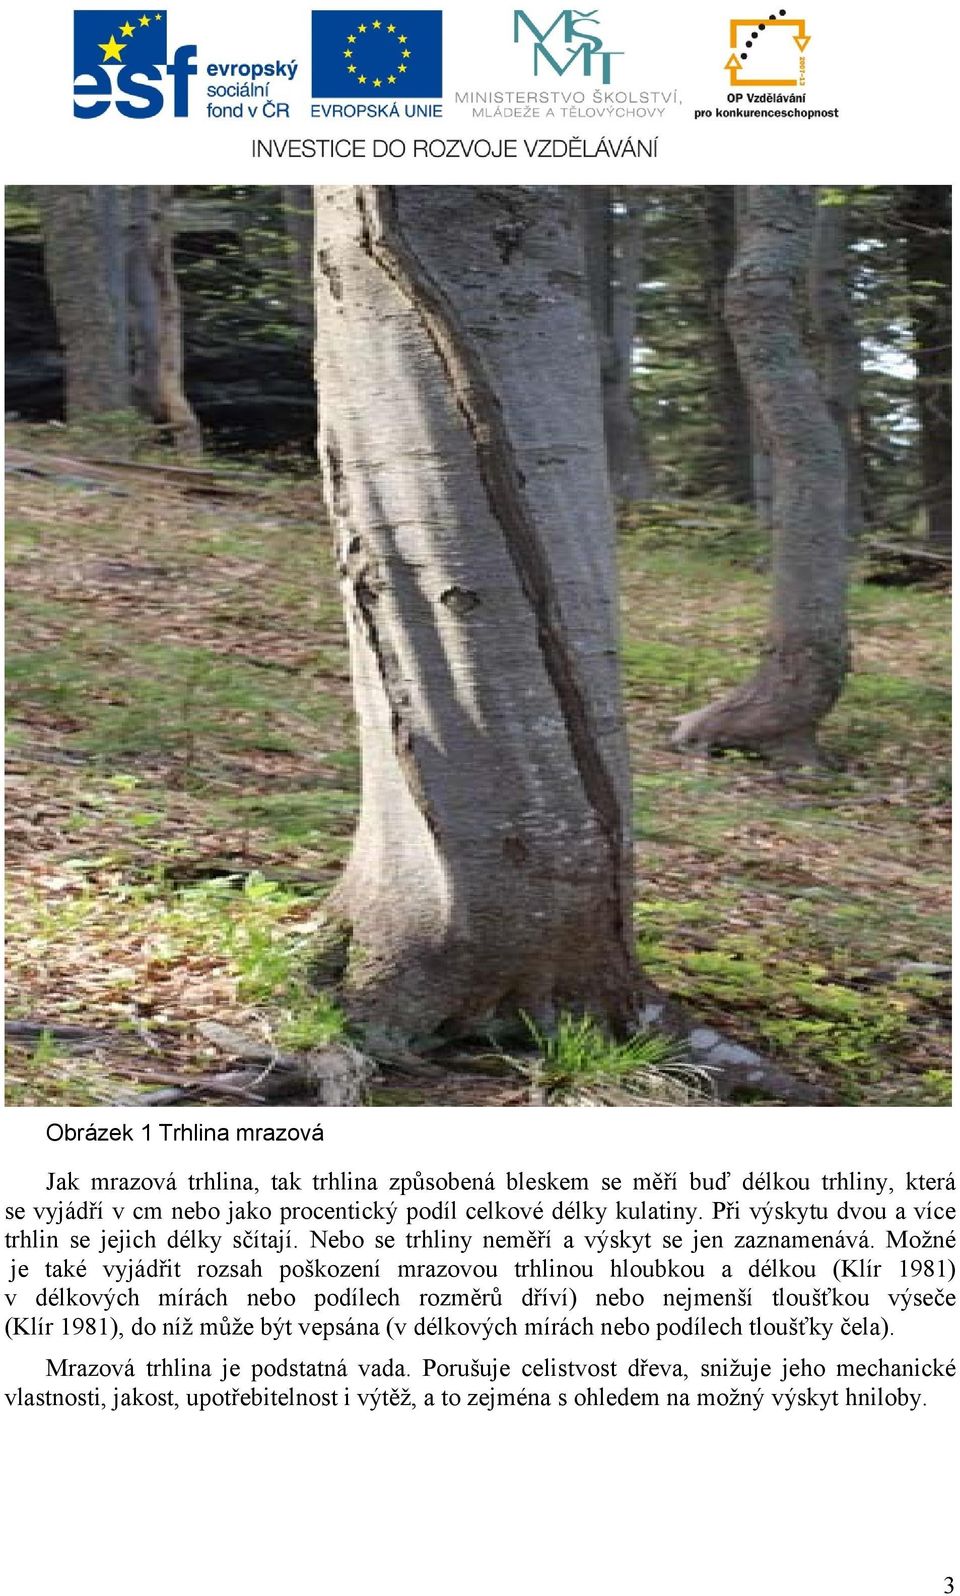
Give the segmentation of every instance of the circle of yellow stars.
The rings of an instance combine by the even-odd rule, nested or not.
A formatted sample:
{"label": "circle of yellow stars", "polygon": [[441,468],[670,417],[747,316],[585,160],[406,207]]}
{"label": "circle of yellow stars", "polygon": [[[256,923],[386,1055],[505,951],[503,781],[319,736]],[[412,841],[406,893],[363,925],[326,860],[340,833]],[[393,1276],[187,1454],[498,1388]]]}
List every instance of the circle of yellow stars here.
{"label": "circle of yellow stars", "polygon": [[[106,43],[100,43],[97,47],[104,51],[101,66],[111,61],[122,63],[122,51],[126,48],[127,42],[134,34],[136,30],[133,22],[127,20],[119,27],[119,32],[124,42],[119,42],[113,32]],[[141,15],[136,21],[139,28],[148,28],[152,20],[159,21],[163,20],[163,13],[157,12],[152,19],[148,14]]]}
{"label": "circle of yellow stars", "polygon": [[[358,66],[352,59],[354,53],[353,46],[360,42],[358,36],[368,32],[381,30],[383,26],[381,19],[374,19],[368,28],[367,24],[360,24],[354,33],[348,34],[346,41],[348,48],[343,52],[349,74],[355,75],[358,84],[365,85],[369,84],[371,88],[378,89],[384,87],[384,80],[381,76],[371,78],[360,72]],[[407,44],[407,35],[397,32],[396,25],[392,23],[386,25],[386,34],[396,34],[396,43],[403,47],[400,51],[401,58],[395,72],[388,74],[385,81],[387,85],[396,85],[399,76],[408,70],[407,63],[412,56]]]}

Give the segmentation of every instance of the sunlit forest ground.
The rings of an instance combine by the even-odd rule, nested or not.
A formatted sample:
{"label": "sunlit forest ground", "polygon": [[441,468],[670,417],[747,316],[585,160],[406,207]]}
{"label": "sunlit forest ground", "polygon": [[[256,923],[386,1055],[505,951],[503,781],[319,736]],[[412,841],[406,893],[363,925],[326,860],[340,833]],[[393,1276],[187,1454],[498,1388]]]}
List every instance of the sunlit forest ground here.
{"label": "sunlit forest ground", "polygon": [[[12,474],[8,476],[8,1015],[15,1019],[117,1028],[130,1037],[126,1051],[69,1050],[44,1033],[8,1049],[9,1102],[96,1104],[137,1083],[205,1070],[204,1020],[306,1044],[324,1028],[323,1003],[290,999],[320,904],[346,853],[357,805],[358,772],[346,652],[329,541],[312,478],[230,470],[224,490],[170,472],[85,474],[81,442],[62,427],[11,427]],[[724,1032],[824,1086],[833,1102],[924,1105],[949,1101],[948,971],[949,600],[937,587],[877,584],[861,562],[853,595],[856,671],[823,739],[830,761],[823,771],[786,775],[744,759],[695,760],[669,751],[670,722],[750,670],[761,642],[767,598],[766,540],[747,515],[710,504],[670,503],[627,514],[622,529],[624,668],[634,765],[639,879],[635,921],[644,966],[657,985]],[[494,1103],[516,1099],[493,1074],[457,1100]],[[430,1087],[383,1086],[373,1102],[432,1102]],[[22,452],[68,459],[49,471]]]}

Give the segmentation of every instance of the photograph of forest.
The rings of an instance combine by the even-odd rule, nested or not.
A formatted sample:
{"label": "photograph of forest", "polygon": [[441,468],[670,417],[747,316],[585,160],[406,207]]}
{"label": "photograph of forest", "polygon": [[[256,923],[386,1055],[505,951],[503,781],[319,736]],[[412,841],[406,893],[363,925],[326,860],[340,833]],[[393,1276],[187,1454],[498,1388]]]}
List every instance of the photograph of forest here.
{"label": "photograph of forest", "polygon": [[948,1106],[950,958],[951,191],[942,187],[13,187],[6,190],[7,918],[7,1104],[28,1106]]}

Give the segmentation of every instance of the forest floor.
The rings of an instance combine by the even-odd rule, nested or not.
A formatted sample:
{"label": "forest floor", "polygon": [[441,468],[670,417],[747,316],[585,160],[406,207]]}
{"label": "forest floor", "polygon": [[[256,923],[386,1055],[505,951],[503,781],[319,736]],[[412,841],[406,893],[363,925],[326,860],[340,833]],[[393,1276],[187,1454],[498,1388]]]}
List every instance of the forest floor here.
{"label": "forest floor", "polygon": [[[8,1047],[6,1089],[10,1104],[102,1104],[139,1081],[174,1080],[210,1069],[211,1051],[197,1027],[208,1020],[292,1046],[321,1039],[330,1019],[321,1000],[284,1007],[324,895],[346,855],[357,806],[358,770],[346,653],[330,547],[312,479],[226,470],[222,492],[166,472],[102,474],[83,465],[82,444],[62,427],[13,426],[8,484],[8,1018],[50,1026],[106,1027],[129,1037],[128,1050],[72,1050],[47,1031]],[[933,1105],[949,1102],[949,600],[942,590],[856,580],[852,601],[856,671],[823,736],[829,768],[789,775],[739,757],[704,761],[669,750],[670,723],[749,671],[761,643],[769,580],[762,567],[765,540],[744,513],[684,502],[628,513],[622,529],[624,665],[635,778],[638,867],[637,933],[647,974],[707,1022],[822,1087],[835,1103]],[[482,1074],[452,1095],[387,1078],[372,1092],[373,1103],[524,1102],[515,1081]]]}

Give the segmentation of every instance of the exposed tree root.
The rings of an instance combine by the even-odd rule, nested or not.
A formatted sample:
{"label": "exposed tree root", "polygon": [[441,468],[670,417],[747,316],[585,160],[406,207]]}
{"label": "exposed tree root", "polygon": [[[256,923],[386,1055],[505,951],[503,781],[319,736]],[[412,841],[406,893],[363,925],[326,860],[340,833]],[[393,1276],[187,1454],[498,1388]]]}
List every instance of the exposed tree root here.
{"label": "exposed tree root", "polygon": [[741,1092],[761,1093],[782,1103],[797,1106],[823,1106],[835,1100],[824,1086],[792,1075],[782,1067],[701,1022],[685,1006],[647,982],[644,1008],[640,1017],[642,1023],[665,1031],[683,1041],[689,1049],[693,1065],[706,1072],[716,1087],[721,1102]]}
{"label": "exposed tree root", "polygon": [[750,726],[749,719],[740,717],[733,706],[721,702],[690,713],[680,718],[671,740],[673,747],[682,752],[714,753],[739,752],[751,754],[781,768],[817,767],[823,762],[823,756],[812,731],[801,730],[777,735],[766,735]]}

